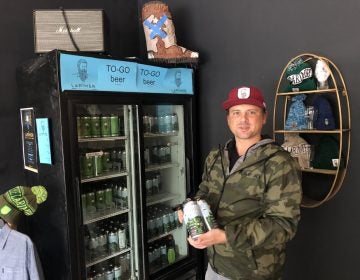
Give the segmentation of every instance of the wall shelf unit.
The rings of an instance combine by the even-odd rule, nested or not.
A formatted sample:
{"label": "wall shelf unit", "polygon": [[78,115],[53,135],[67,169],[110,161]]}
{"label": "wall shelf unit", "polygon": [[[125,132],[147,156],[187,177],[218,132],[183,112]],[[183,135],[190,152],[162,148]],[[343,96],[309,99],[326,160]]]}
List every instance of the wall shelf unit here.
{"label": "wall shelf unit", "polygon": [[[311,145],[316,147],[322,135],[329,135],[333,137],[337,140],[339,153],[338,164],[334,169],[302,168],[303,184],[302,182],[303,194],[302,207],[311,208],[317,207],[333,198],[337,194],[341,187],[346,174],[350,151],[351,118],[348,94],[344,80],[338,68],[332,61],[327,58],[313,54],[305,53],[292,58],[285,67],[281,74],[277,87],[274,106],[273,119],[273,136],[279,144],[284,142],[284,136],[289,133],[298,134],[303,138]],[[305,105],[310,105],[306,103],[311,101],[316,96],[324,96],[329,100],[333,110],[336,126],[334,130],[319,130],[315,129],[307,130],[289,130],[285,129],[286,117],[287,119],[292,96],[303,94],[306,95]],[[328,88],[293,92],[285,90],[287,81],[286,72],[291,63],[299,59],[301,59],[309,64],[314,71],[317,60],[321,60],[327,64],[330,75],[328,79]]]}

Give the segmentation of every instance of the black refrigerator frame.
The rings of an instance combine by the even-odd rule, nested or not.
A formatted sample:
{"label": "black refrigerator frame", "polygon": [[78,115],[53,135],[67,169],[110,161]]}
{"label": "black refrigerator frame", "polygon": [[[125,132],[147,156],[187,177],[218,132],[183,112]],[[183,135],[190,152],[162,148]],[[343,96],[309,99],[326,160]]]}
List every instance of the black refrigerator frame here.
{"label": "black refrigerator frame", "polygon": [[[43,267],[46,276],[51,279],[86,279],[84,252],[83,236],[81,232],[83,226],[82,222],[79,189],[79,178],[74,175],[79,173],[77,146],[76,122],[74,116],[75,104],[95,103],[110,104],[115,103],[138,106],[141,115],[142,105],[184,105],[185,110],[184,119],[186,129],[185,152],[190,164],[187,176],[187,195],[192,196],[195,192],[199,183],[198,160],[196,148],[197,138],[196,115],[196,100],[194,95],[176,95],[127,93],[83,91],[61,91],[60,84],[59,53],[80,54],[55,50],[42,56],[31,59],[21,64],[17,69],[17,84],[21,108],[33,108],[35,118],[48,118],[53,162],[51,165],[45,164],[38,164],[38,173],[25,170],[26,181],[30,185],[43,184],[48,188],[49,196],[47,202],[39,208],[36,214],[27,220],[26,230],[36,245]],[[202,251],[196,250],[190,246],[189,251],[190,257],[152,275],[146,274],[149,270],[147,260],[143,263],[139,273],[139,279],[174,279],[192,269],[198,270],[197,279],[202,279],[203,269]],[[142,222],[141,236],[143,260],[147,259],[144,250],[146,246],[145,217],[139,217]],[[140,179],[144,170],[143,152],[139,156]],[[144,205],[137,196],[138,202],[141,209],[139,213],[144,214]],[[144,144],[140,136],[139,143],[141,152]],[[142,132],[142,126],[138,120],[139,136]],[[92,54],[88,57],[104,58]],[[149,65],[164,66],[149,63]]]}

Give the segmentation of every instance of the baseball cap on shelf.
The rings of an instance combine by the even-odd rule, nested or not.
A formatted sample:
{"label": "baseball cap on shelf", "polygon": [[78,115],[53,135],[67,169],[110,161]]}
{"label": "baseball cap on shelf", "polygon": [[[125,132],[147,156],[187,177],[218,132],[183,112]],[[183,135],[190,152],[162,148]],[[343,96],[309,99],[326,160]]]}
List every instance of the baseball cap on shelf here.
{"label": "baseball cap on shelf", "polygon": [[22,186],[17,186],[9,190],[0,196],[0,218],[9,223],[13,224],[17,224],[19,217],[23,214],[27,216],[33,215],[37,209],[37,205],[44,202],[47,198],[47,192],[44,187],[39,185],[39,186],[28,187]]}
{"label": "baseball cap on shelf", "polygon": [[252,86],[240,86],[242,87],[234,88],[230,91],[228,95],[228,99],[222,103],[222,107],[226,110],[234,106],[244,104],[254,105],[264,109],[266,109],[266,104],[262,93],[261,90],[256,87]]}

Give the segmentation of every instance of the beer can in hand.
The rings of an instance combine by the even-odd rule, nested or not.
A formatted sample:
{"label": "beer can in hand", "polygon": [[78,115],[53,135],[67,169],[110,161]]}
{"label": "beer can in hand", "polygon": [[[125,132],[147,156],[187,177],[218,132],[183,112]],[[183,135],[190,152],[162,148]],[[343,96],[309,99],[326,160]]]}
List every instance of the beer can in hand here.
{"label": "beer can in hand", "polygon": [[196,240],[199,235],[204,233],[208,230],[206,230],[206,226],[199,206],[196,201],[195,201],[188,199],[185,203],[183,207],[184,217],[184,221],[188,232],[192,239]]}
{"label": "beer can in hand", "polygon": [[210,208],[210,207],[206,201],[202,199],[198,199],[197,202],[198,205],[202,214],[205,223],[208,230],[215,229],[213,228],[218,228],[218,225],[216,220]]}

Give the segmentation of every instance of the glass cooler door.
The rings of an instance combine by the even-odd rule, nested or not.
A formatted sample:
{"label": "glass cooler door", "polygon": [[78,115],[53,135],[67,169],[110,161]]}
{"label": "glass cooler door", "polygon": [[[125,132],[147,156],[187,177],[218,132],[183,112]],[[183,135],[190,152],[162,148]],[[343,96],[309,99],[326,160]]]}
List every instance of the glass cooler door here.
{"label": "glass cooler door", "polygon": [[184,105],[148,105],[143,107],[144,154],[145,174],[145,178],[143,178],[143,186],[146,199],[147,250],[147,254],[150,272],[152,274],[171,265],[188,256],[189,252],[186,237],[186,231],[185,227],[178,223],[177,214],[173,207],[183,202],[186,197],[186,174],[184,124]]}
{"label": "glass cooler door", "polygon": [[136,210],[133,202],[135,183],[133,172],[134,168],[133,155],[134,148],[132,139],[133,107],[126,105],[81,104],[76,106],[80,178],[79,191],[81,195],[81,203],[83,222],[86,274],[88,279],[136,279],[135,271],[138,271],[137,238],[134,229]]}

